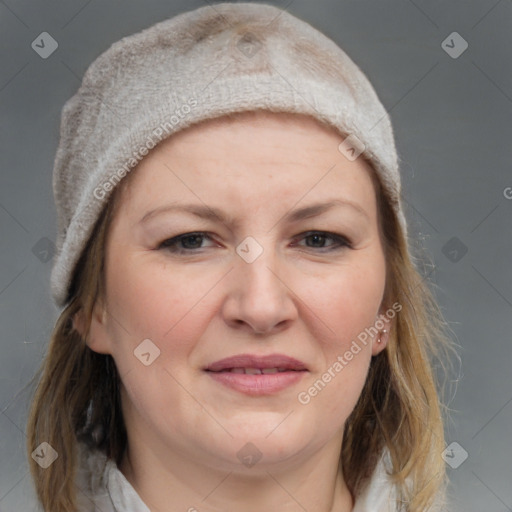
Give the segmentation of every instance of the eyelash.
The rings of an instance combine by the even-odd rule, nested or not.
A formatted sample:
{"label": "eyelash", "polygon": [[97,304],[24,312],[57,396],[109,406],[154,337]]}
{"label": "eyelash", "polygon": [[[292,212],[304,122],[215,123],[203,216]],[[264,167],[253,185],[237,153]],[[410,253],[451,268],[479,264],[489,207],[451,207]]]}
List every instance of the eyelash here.
{"label": "eyelash", "polygon": [[[201,237],[211,239],[211,237],[205,232],[193,232],[184,234],[162,241],[158,247],[158,249],[163,249],[178,255],[189,253],[190,254],[197,251],[199,249],[190,249],[176,248],[177,243],[188,238],[197,237]],[[332,233],[321,231],[310,231],[299,235],[304,239],[313,236],[319,236],[329,238],[335,241],[338,246],[323,248],[315,248],[324,253],[343,249],[344,248],[352,248],[351,242],[346,237]],[[309,249],[315,249],[314,247]]]}

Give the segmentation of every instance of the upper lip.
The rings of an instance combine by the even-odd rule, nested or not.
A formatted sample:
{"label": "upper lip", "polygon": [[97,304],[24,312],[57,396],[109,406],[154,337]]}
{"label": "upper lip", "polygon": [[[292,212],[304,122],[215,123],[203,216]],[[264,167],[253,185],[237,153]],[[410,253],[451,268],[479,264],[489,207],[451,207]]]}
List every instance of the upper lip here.
{"label": "upper lip", "polygon": [[207,371],[219,372],[227,369],[238,368],[248,368],[263,369],[276,368],[299,371],[307,369],[306,365],[301,361],[291,357],[281,354],[272,354],[264,356],[260,356],[247,354],[241,354],[222,359],[208,365],[205,369]]}

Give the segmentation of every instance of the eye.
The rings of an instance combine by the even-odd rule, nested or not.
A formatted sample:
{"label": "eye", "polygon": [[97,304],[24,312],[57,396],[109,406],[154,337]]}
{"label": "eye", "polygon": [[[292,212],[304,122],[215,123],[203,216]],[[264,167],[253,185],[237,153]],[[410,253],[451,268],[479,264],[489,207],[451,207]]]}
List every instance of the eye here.
{"label": "eye", "polygon": [[[205,240],[213,240],[206,232],[192,232],[179,235],[161,242],[157,249],[164,249],[172,253],[179,254],[190,254],[206,247],[201,244]],[[332,233],[319,231],[312,231],[303,234],[294,240],[311,240],[312,244],[306,244],[306,248],[321,250],[318,252],[329,252],[335,250],[339,250],[343,248],[351,248],[351,242],[344,236]],[[325,242],[331,239],[331,244],[325,247]]]}
{"label": "eye", "polygon": [[[325,249],[319,252],[329,252],[335,250],[339,250],[345,247],[351,248],[351,242],[344,236],[332,233],[319,231],[313,231],[301,234],[302,238],[299,240],[311,240],[312,245],[306,244],[307,248],[320,249]],[[330,240],[335,242],[325,247],[325,240]]]}
{"label": "eye", "polygon": [[195,250],[203,248],[201,242],[205,239],[212,239],[204,232],[193,232],[184,234],[162,241],[158,247],[158,249],[165,249],[173,253],[181,254],[183,253],[197,251]]}

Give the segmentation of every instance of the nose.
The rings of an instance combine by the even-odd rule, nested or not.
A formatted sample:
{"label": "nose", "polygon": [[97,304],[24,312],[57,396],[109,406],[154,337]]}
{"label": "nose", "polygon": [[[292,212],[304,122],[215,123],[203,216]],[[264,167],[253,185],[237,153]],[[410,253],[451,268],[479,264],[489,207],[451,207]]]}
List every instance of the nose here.
{"label": "nose", "polygon": [[297,312],[291,287],[275,253],[265,247],[263,253],[253,262],[249,263],[238,257],[235,261],[235,268],[229,274],[228,294],[223,309],[223,315],[227,324],[233,328],[246,330],[254,334],[272,334],[288,327],[297,316]]}

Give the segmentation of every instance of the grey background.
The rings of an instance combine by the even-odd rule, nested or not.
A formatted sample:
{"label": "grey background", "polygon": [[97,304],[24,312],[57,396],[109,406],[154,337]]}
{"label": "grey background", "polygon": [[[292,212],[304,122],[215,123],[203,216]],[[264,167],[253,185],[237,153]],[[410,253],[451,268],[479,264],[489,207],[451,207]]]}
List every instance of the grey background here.
{"label": "grey background", "polygon": [[[459,348],[461,364],[457,366],[447,393],[453,413],[446,427],[447,443],[458,442],[469,456],[456,470],[448,467],[455,511],[512,511],[512,385],[511,381],[512,329],[512,201],[505,196],[512,184],[510,139],[512,116],[512,5],[510,0],[451,1],[384,0],[285,0],[273,2],[315,26],[336,41],[368,75],[393,120],[402,167],[404,187],[403,198],[412,234],[429,262],[423,272],[432,284]],[[0,512],[36,510],[25,455],[25,421],[30,388],[26,388],[41,359],[58,312],[50,298],[51,243],[57,236],[51,185],[53,159],[57,145],[61,106],[78,88],[83,72],[95,58],[117,40],[182,11],[205,5],[206,1],[123,0],[49,1],[0,0],[0,160],[0,218],[1,234],[0,259]],[[30,46],[43,31],[49,32],[60,46],[49,58],[43,60]],[[470,44],[467,50],[455,60],[440,45],[455,30]]]}

